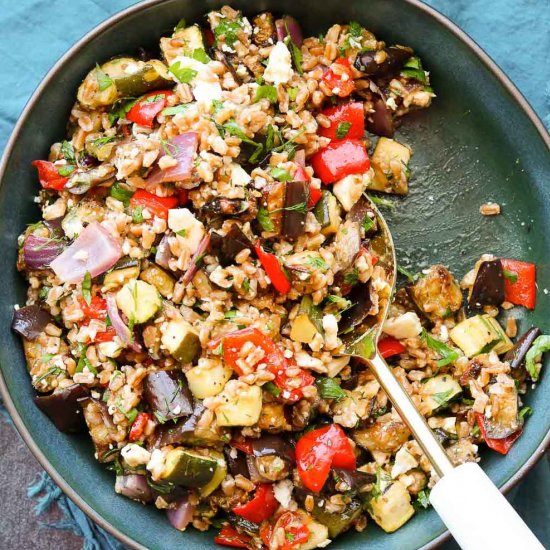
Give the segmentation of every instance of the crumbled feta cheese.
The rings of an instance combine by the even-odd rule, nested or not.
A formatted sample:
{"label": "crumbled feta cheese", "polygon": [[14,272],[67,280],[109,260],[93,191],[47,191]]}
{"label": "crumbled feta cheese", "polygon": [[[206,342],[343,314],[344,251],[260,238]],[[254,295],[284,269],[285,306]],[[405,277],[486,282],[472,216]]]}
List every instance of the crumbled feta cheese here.
{"label": "crumbled feta cheese", "polygon": [[154,449],[147,464],[146,469],[151,473],[153,480],[159,480],[162,473],[164,467],[164,463],[165,453],[160,449]]}
{"label": "crumbled feta cheese", "polygon": [[420,320],[415,312],[407,312],[395,318],[389,319],[385,322],[382,328],[383,332],[397,339],[414,338],[422,331],[422,326]]}
{"label": "crumbled feta cheese", "polygon": [[338,332],[338,324],[336,318],[333,314],[328,314],[323,316],[322,322],[324,333],[325,349],[329,350],[337,348],[339,346],[339,342],[337,334]]}
{"label": "crumbled feta cheese", "polygon": [[286,83],[291,79],[293,72],[292,67],[291,54],[287,47],[283,42],[279,41],[272,49],[269,56],[267,66],[264,72],[264,80],[275,84]]}
{"label": "crumbled feta cheese", "polygon": [[174,60],[174,64],[179,63],[179,69],[187,68],[197,72],[190,83],[195,99],[199,102],[210,104],[214,100],[221,100],[222,94],[222,90],[218,75],[212,69],[209,64],[206,64],[186,56],[179,56]]}
{"label": "crumbled feta cheese", "polygon": [[121,451],[121,454],[124,460],[128,465],[129,467],[134,468],[138,467],[138,466],[147,464],[151,458],[151,454],[144,448],[134,443],[127,444]]}
{"label": "crumbled feta cheese", "polygon": [[349,211],[359,199],[371,180],[373,175],[373,170],[371,169],[363,174],[353,174],[345,177],[333,184],[332,191],[346,211]]}
{"label": "crumbled feta cheese", "polygon": [[288,479],[284,479],[274,484],[273,489],[276,500],[280,503],[283,508],[287,509],[291,506],[292,500],[293,485],[292,481]]}
{"label": "crumbled feta cheese", "polygon": [[182,247],[192,254],[196,251],[205,234],[205,230],[203,225],[199,220],[198,221],[188,208],[178,208],[168,210],[168,227],[177,234]]}
{"label": "crumbled feta cheese", "polygon": [[230,166],[231,171],[230,174],[232,184],[238,186],[245,186],[251,181],[251,177],[239,164],[233,163]]}
{"label": "crumbled feta cheese", "polygon": [[401,475],[418,466],[418,462],[408,450],[402,447],[395,455],[395,462],[392,468],[391,473],[392,478],[396,478]]}

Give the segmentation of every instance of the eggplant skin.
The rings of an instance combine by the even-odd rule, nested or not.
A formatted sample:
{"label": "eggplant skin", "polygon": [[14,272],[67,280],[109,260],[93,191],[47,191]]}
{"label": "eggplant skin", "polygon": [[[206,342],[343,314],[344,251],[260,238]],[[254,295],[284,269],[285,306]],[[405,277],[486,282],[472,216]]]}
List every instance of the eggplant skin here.
{"label": "eggplant skin", "polygon": [[479,309],[486,305],[500,306],[504,301],[505,293],[503,269],[500,258],[495,260],[484,261],[480,264],[477,273],[472,289],[468,304],[471,309]]}
{"label": "eggplant skin", "polygon": [[405,47],[392,46],[383,50],[362,52],[357,55],[354,63],[354,67],[368,76],[377,77],[388,77],[393,75],[402,68],[405,63],[414,53],[412,49]]}
{"label": "eggplant skin", "polygon": [[11,326],[14,331],[23,337],[32,341],[38,338],[45,328],[53,319],[50,313],[35,304],[36,305],[25,306],[15,310]]}
{"label": "eggplant skin", "polygon": [[83,431],[86,425],[84,420],[84,416],[80,405],[79,400],[88,396],[89,392],[87,388],[79,384],[75,384],[46,396],[42,395],[34,397],[35,404],[49,418],[59,431],[66,433],[74,433]]}
{"label": "eggplant skin", "polygon": [[148,374],[144,381],[144,398],[153,411],[165,419],[168,420],[191,415],[193,411],[193,400],[190,392],[186,384],[183,374],[165,371],[156,371]]}
{"label": "eggplant skin", "polygon": [[509,362],[511,370],[511,376],[517,380],[523,381],[526,377],[527,373],[524,367],[526,355],[536,338],[541,335],[541,330],[537,327],[532,327],[519,338],[512,349],[507,352],[503,359],[505,362]]}

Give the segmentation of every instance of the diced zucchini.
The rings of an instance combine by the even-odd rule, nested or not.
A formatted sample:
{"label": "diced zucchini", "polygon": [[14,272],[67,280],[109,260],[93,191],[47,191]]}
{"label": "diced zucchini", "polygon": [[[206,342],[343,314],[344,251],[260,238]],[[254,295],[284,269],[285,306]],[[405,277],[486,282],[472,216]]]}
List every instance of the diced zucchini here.
{"label": "diced zucchini", "polygon": [[329,537],[333,538],[349,528],[350,524],[362,513],[362,504],[357,500],[351,500],[342,511],[337,514],[333,512],[328,512],[324,506],[320,506],[320,501],[326,503],[326,499],[314,497],[314,506],[311,512],[312,516],[320,523],[327,527]]}
{"label": "diced zucchini", "polygon": [[449,333],[450,337],[457,346],[461,348],[464,353],[467,357],[471,357],[483,353],[494,351],[498,354],[505,353],[513,347],[512,343],[500,326],[496,319],[487,315],[477,315],[463,321],[454,327]]}
{"label": "diced zucchini", "polygon": [[414,509],[411,503],[410,495],[405,486],[399,481],[395,481],[379,496],[371,499],[369,505],[369,512],[371,516],[380,527],[385,531],[389,533],[394,532],[407,522],[414,515]]}
{"label": "diced zucchini", "polygon": [[390,193],[402,194],[406,194],[408,190],[408,165],[411,154],[409,148],[390,138],[381,137],[378,142],[374,151],[371,157],[371,164],[374,169],[374,177],[367,187],[372,190]]}
{"label": "diced zucchini", "polygon": [[[215,409],[217,421],[220,426],[251,426],[257,423],[261,414],[262,404],[262,389],[258,386],[254,386],[242,385],[238,391],[230,391],[226,392],[226,398],[223,403]],[[226,385],[226,387],[233,382],[233,380]]]}
{"label": "diced zucchini", "polygon": [[97,134],[90,134],[86,137],[85,146],[86,151],[91,155],[97,158],[101,162],[108,160],[112,153],[113,149],[116,144],[116,139],[108,140],[103,140],[102,134],[95,133]]}
{"label": "diced zucchini", "polygon": [[462,393],[462,389],[459,383],[449,374],[442,374],[429,378],[426,382],[422,384],[422,392],[423,403],[429,407],[429,413],[435,413],[447,407],[450,403],[458,398]]}
{"label": "diced zucchini", "polygon": [[172,295],[175,283],[175,280],[162,269],[155,264],[150,264],[146,269],[141,272],[140,279],[156,287],[160,294],[166,298]]}
{"label": "diced zucchini", "polygon": [[184,42],[184,49],[185,53],[192,53],[196,49],[204,49],[204,44],[202,32],[199,26],[197,24],[181,29],[179,29],[174,33],[174,37]]}
{"label": "diced zucchini", "polygon": [[305,521],[306,526],[310,533],[309,539],[303,543],[298,546],[298,550],[312,550],[326,545],[328,538],[328,528],[324,525],[318,522],[314,521],[308,516],[309,521]]}
{"label": "diced zucchini", "polygon": [[215,451],[210,451],[210,457],[216,460],[216,466],[215,470],[214,475],[209,483],[203,487],[200,491],[200,496],[203,498],[211,494],[217,488],[227,475],[227,464],[221,452]]}
{"label": "diced zucchini", "polygon": [[162,301],[157,289],[153,286],[143,281],[137,280],[132,280],[124,285],[121,290],[117,293],[116,298],[117,305],[130,321],[136,324],[144,323],[153,317],[158,311],[162,305]]}
{"label": "diced zucchini", "polygon": [[160,476],[160,479],[171,482],[177,485],[188,487],[205,487],[214,479],[216,471],[218,467],[218,460],[205,454],[201,454],[193,450],[178,447],[169,451],[165,458],[164,467]]}
{"label": "diced zucchini", "polygon": [[202,399],[216,395],[222,391],[226,383],[231,377],[232,373],[232,369],[225,365],[222,361],[217,359],[205,360],[200,359],[198,366],[193,367],[185,373],[190,390],[195,398]]}
{"label": "diced zucchini", "polygon": [[140,269],[139,265],[135,265],[119,269],[116,269],[106,274],[103,283],[103,291],[110,291],[121,287],[131,281],[137,279],[140,273]]}
{"label": "diced zucchini", "polygon": [[336,233],[341,222],[341,221],[338,203],[335,196],[331,192],[324,190],[322,194],[321,198],[316,205],[314,210],[314,214],[317,220],[320,224],[322,228],[321,233],[325,235]]}
{"label": "diced zucchini", "polygon": [[185,319],[181,318],[169,321],[162,329],[161,342],[166,349],[174,358],[183,363],[192,363],[200,353],[201,347],[199,336],[197,331]]}
{"label": "diced zucchini", "polygon": [[291,327],[290,337],[294,342],[311,343],[313,339],[318,332],[322,334],[322,313],[317,306],[314,305],[311,296],[305,295],[302,299],[298,315],[292,322]]}
{"label": "diced zucchini", "polygon": [[372,172],[369,171],[363,174],[352,174],[345,177],[333,184],[332,191],[346,212],[349,212],[361,197],[363,192],[367,187],[372,178]]}

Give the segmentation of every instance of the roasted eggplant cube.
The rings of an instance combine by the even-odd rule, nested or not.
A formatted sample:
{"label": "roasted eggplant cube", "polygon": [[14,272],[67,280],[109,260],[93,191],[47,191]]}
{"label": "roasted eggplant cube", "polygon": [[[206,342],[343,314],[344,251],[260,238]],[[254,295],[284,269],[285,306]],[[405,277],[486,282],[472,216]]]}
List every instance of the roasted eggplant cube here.
{"label": "roasted eggplant cube", "polygon": [[87,388],[79,384],[75,384],[46,396],[43,395],[34,397],[35,403],[46,415],[53,423],[59,431],[66,433],[80,432],[85,426],[84,416],[80,405],[79,400],[88,396],[89,392]]}
{"label": "roasted eggplant cube", "polygon": [[527,372],[525,368],[525,357],[527,353],[536,339],[541,333],[540,329],[536,327],[532,327],[519,338],[514,345],[506,354],[503,359],[503,360],[510,363],[511,374],[513,378],[519,381],[523,381],[527,376]]}
{"label": "roasted eggplant cube", "polygon": [[392,139],[385,137],[381,137],[378,142],[371,158],[371,163],[374,170],[374,176],[367,188],[371,190],[389,193],[394,193],[403,195],[408,192],[408,182],[409,172],[408,165],[411,155],[410,149],[406,146]]}
{"label": "roasted eggplant cube", "polygon": [[258,47],[269,47],[276,43],[276,32],[274,18],[272,14],[268,12],[264,12],[259,14],[253,18],[252,23],[253,31],[252,40]]}
{"label": "roasted eggplant cube", "polygon": [[500,259],[485,261],[480,263],[470,295],[468,304],[471,309],[479,309],[487,305],[500,306],[504,300],[505,295],[504,290],[504,279],[502,263]]}
{"label": "roasted eggplant cube", "polygon": [[172,419],[190,415],[193,411],[193,402],[191,394],[187,386],[184,375],[178,372],[159,371],[150,373],[144,379],[144,398],[154,413],[161,422]]}
{"label": "roasted eggplant cube", "polygon": [[458,284],[451,273],[443,265],[436,265],[431,267],[426,275],[421,278],[413,285],[408,288],[409,295],[418,308],[426,317],[432,321],[449,317],[459,310],[462,305],[463,297]]}

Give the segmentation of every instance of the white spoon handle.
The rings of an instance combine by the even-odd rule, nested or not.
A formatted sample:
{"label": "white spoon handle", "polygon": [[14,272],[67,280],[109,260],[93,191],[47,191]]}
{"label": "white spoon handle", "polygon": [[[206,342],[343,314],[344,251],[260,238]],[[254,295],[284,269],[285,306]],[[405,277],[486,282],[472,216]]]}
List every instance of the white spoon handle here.
{"label": "white spoon handle", "polygon": [[430,497],[431,503],[457,542],[463,550],[486,550],[490,549],[507,550],[545,550],[542,545],[509,503],[479,466],[475,463],[466,463],[445,474],[432,490]]}

